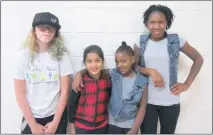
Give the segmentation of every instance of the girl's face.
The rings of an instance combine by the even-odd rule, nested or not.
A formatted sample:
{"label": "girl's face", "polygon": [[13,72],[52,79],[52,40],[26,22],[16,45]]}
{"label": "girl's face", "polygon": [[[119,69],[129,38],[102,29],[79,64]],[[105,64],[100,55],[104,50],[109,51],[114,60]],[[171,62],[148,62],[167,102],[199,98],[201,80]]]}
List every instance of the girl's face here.
{"label": "girl's face", "polygon": [[129,56],[127,53],[123,52],[117,52],[115,55],[115,57],[116,67],[119,72],[124,75],[127,76],[132,72],[132,66],[135,61],[134,56]]}
{"label": "girl's face", "polygon": [[148,23],[147,21],[147,26],[149,30],[151,33],[152,38],[157,39],[162,39],[160,38],[164,37],[164,33],[166,29],[166,19],[165,15],[161,12],[157,11],[153,11],[149,16]]}
{"label": "girl's face", "polygon": [[56,32],[56,28],[53,27],[48,25],[42,25],[44,24],[40,25],[39,25],[35,27],[35,33],[38,40],[42,43],[46,44],[50,43],[53,39]]}
{"label": "girl's face", "polygon": [[92,53],[88,53],[85,61],[85,65],[90,75],[95,78],[99,78],[101,71],[103,67],[103,60],[97,53],[91,52]]}

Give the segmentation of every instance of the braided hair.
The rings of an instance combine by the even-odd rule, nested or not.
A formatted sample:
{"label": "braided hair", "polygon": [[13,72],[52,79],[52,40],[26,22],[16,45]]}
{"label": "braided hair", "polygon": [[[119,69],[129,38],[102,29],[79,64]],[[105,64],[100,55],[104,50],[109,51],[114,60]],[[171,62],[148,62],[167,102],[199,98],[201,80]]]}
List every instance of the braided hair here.
{"label": "braided hair", "polygon": [[121,52],[126,52],[128,55],[133,56],[134,56],[134,52],[132,48],[128,45],[127,45],[125,41],[122,41],[122,43],[120,47],[116,50],[116,53]]}

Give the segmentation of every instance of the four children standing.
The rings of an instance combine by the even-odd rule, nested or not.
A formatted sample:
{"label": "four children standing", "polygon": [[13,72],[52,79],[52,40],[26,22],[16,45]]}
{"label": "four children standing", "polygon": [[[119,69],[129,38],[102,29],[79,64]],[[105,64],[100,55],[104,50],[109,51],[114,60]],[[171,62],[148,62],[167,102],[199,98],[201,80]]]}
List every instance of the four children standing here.
{"label": "four children standing", "polygon": [[[144,24],[151,32],[147,35],[141,35],[140,40],[140,44],[134,46],[134,50],[124,42],[116,51],[115,56],[116,68],[112,69],[104,69],[104,54],[101,48],[96,45],[90,45],[84,50],[83,59],[86,69],[77,73],[73,81],[69,104],[69,114],[66,107],[70,86],[70,77],[73,72],[67,49],[65,48],[59,31],[61,27],[59,23],[59,19],[54,15],[48,12],[37,13],[34,18],[32,24],[32,29],[27,38],[25,44],[25,48],[21,51],[20,56],[17,62],[14,80],[16,96],[18,104],[24,116],[21,125],[21,134],[42,134],[46,133],[51,134],[65,134],[69,115],[69,120],[72,134],[133,134],[137,134],[140,127],[141,134],[157,134],[157,122],[159,117],[161,128],[160,134],[174,134],[180,110],[180,105],[179,94],[189,89],[203,64],[203,59],[199,52],[194,48],[183,38],[177,34],[169,34],[165,31],[171,27],[174,15],[168,7],[160,5],[151,5],[144,13]],[[190,73],[184,83],[177,82],[178,68],[178,60],[180,51],[187,55],[193,62]]]}

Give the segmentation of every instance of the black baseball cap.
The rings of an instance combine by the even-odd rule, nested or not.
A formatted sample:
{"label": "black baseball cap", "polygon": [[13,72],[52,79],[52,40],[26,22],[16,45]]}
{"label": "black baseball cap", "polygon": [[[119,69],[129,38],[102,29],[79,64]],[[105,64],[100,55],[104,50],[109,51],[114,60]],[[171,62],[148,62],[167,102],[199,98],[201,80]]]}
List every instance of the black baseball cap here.
{"label": "black baseball cap", "polygon": [[59,25],[59,20],[56,16],[49,12],[42,12],[35,14],[35,15],[33,19],[32,26],[34,27],[41,24],[46,24],[56,28],[58,31],[61,27],[60,23]]}

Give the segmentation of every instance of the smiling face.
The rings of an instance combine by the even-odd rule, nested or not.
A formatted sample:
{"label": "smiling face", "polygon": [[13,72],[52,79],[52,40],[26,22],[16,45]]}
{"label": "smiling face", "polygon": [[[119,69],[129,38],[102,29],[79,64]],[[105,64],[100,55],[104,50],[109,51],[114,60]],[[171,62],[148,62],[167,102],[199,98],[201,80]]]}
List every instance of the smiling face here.
{"label": "smiling face", "polygon": [[95,78],[99,78],[100,76],[101,71],[103,67],[103,60],[98,54],[94,52],[91,52],[87,54],[85,62],[85,67],[86,65],[87,70],[91,76]]}
{"label": "smiling face", "polygon": [[167,24],[166,23],[166,16],[161,12],[157,11],[153,11],[149,16],[149,18],[147,22],[147,27],[151,33],[151,38],[155,40],[160,40],[164,38],[164,33],[166,29]]}
{"label": "smiling face", "polygon": [[134,62],[134,56],[131,56],[124,52],[117,52],[115,55],[115,57],[116,67],[119,72],[125,76],[127,76],[132,73],[132,66]]}

